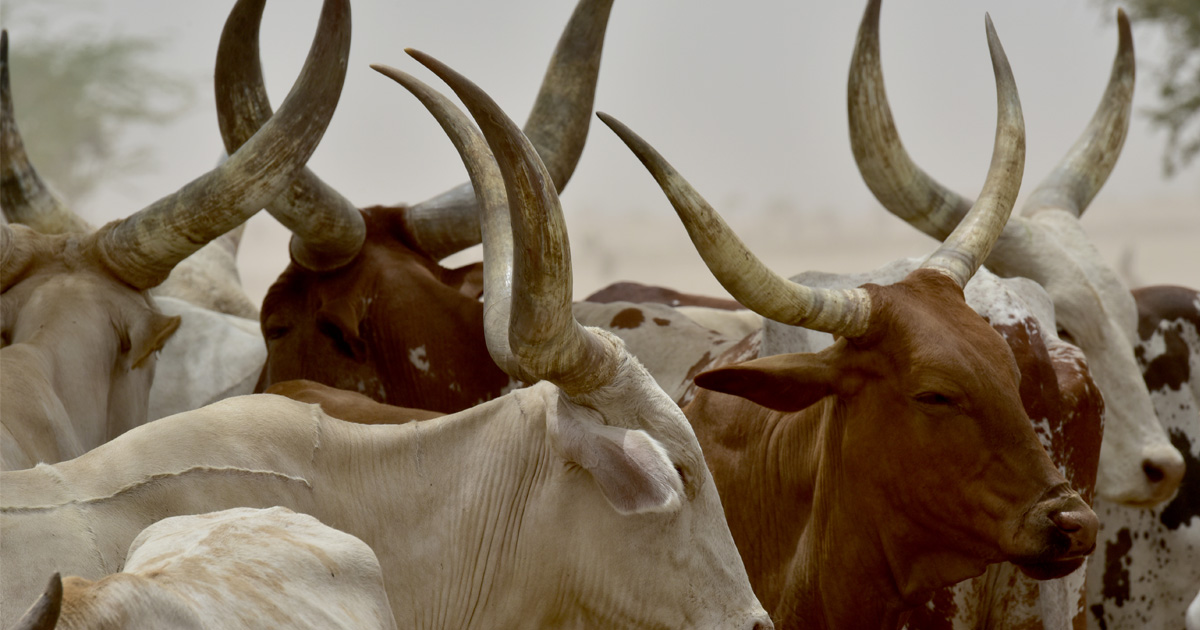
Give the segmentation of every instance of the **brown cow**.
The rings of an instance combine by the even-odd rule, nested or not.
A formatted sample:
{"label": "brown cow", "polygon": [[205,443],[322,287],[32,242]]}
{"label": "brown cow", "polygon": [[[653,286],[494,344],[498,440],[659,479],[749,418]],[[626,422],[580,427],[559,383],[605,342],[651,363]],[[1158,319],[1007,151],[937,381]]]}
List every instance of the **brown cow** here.
{"label": "brown cow", "polygon": [[[988,268],[1001,276],[1029,278],[1041,284],[1054,299],[1057,325],[1063,337],[1083,350],[1106,402],[1106,420],[1096,492],[1102,499],[1141,508],[1152,507],[1172,497],[1185,471],[1184,459],[1161,426],[1135,360],[1133,344],[1137,334],[1136,304],[1117,272],[1105,261],[1082,228],[1081,216],[1115,166],[1128,129],[1134,89],[1135,62],[1131,27],[1123,11],[1117,10],[1119,39],[1108,86],[1090,123],[1070,151],[1028,197],[1021,212],[1011,218],[986,261]],[[852,149],[864,181],[886,209],[936,239],[948,234],[972,205],[970,200],[944,187],[914,163],[901,142],[888,102],[881,69],[879,39],[879,0],[872,0],[861,24],[848,82],[848,108]]]}
{"label": "brown cow", "polygon": [[[349,39],[349,6],[345,0],[327,0],[322,11],[318,31],[301,76],[280,110],[254,139],[217,168],[126,219],[113,222],[90,234],[40,234],[22,225],[0,225],[0,299],[3,305],[3,347],[0,351],[0,418],[4,431],[0,468],[18,468],[75,457],[146,421],[148,393],[155,366],[155,354],[179,324],[179,318],[162,315],[146,291],[164,281],[174,266],[210,241],[241,224],[283,190],[314,151],[334,111],[345,74]],[[5,200],[35,206],[48,193],[32,169],[22,172],[5,172]],[[7,86],[6,39],[0,47],[5,58],[0,82]],[[16,133],[5,133],[4,138],[20,138]]]}
{"label": "brown cow", "polygon": [[602,117],[634,151],[664,189],[713,274],[738,301],[769,318],[840,336],[831,348],[816,354],[790,354],[763,358],[700,374],[696,382],[705,388],[684,410],[697,432],[757,595],[780,627],[895,628],[906,611],[925,604],[934,589],[982,573],[988,564],[1008,560],[1036,579],[1058,577],[1077,569],[1094,546],[1097,518],[1046,457],[1020,401],[1018,366],[1004,341],[964,302],[962,288],[988,253],[1015,200],[1024,157],[1024,130],[1011,72],[988,19],[1000,112],[991,171],[977,204],[927,262],[899,283],[838,290],[814,289],[782,279],[761,264],[703,199],[646,143],[611,118]]}
{"label": "brown cow", "polygon": [[[492,398],[519,385],[490,361],[484,342],[479,264],[446,270],[437,261],[480,242],[478,211],[469,184],[415,206],[375,206],[360,211],[306,170],[289,191],[267,208],[293,231],[292,262],[265,296],[261,320],[269,354],[256,389],[290,379],[309,379],[366,395],[389,404],[453,413]],[[538,148],[559,189],[566,184],[580,156],[586,136],[611,0],[581,0],[560,40],[525,131]],[[259,128],[271,111],[258,62],[257,31],[258,15],[251,18],[239,48],[217,66],[217,81],[221,128],[229,152],[235,150]]]}

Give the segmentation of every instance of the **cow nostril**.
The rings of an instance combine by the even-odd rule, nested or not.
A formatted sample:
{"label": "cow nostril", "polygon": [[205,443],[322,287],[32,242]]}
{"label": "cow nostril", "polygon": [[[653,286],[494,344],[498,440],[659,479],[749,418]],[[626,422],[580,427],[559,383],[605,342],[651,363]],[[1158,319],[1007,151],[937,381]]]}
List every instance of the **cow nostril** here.
{"label": "cow nostril", "polygon": [[1066,512],[1055,512],[1051,515],[1051,519],[1057,528],[1064,532],[1071,533],[1078,531],[1084,526],[1078,513],[1068,511]]}
{"label": "cow nostril", "polygon": [[1163,480],[1165,476],[1164,471],[1149,460],[1143,462],[1142,469],[1147,478],[1153,483],[1157,483]]}

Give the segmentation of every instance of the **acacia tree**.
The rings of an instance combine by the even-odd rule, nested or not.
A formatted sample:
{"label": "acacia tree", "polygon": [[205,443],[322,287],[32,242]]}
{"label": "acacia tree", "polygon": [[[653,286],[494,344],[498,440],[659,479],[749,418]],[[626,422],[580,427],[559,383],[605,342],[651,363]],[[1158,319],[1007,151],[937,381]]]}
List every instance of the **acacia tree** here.
{"label": "acacia tree", "polygon": [[[15,114],[28,154],[42,176],[74,205],[96,190],[99,183],[114,174],[148,170],[152,162],[153,148],[127,141],[127,132],[136,125],[161,125],[181,115],[192,103],[195,91],[192,83],[158,69],[151,61],[162,47],[161,40],[111,33],[103,35],[86,21],[86,7],[69,0],[5,0],[0,17],[10,36],[9,63]],[[78,12],[82,7],[84,17],[78,25],[62,28],[48,19],[69,9]]]}
{"label": "acacia tree", "polygon": [[[1157,86],[1161,104],[1147,112],[1154,125],[1167,130],[1168,138],[1164,156],[1164,170],[1170,176],[1189,165],[1200,152],[1200,0],[1120,0],[1119,4],[1126,8],[1134,25],[1151,25],[1164,33],[1168,44],[1168,57],[1162,65],[1151,69],[1151,75]],[[1118,0],[1100,0],[1108,8],[1118,4]]]}

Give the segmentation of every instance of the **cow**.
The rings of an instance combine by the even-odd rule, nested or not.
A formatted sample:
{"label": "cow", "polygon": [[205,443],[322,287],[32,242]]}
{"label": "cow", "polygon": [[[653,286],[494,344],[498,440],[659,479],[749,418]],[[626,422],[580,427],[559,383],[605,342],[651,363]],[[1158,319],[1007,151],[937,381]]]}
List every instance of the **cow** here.
{"label": "cow", "polygon": [[[1131,29],[1124,11],[1118,10],[1119,43],[1109,84],[1091,123],[1069,153],[1027,199],[1021,214],[1010,220],[985,264],[998,275],[1027,277],[1041,284],[1054,299],[1059,337],[1082,348],[1105,400],[1106,420],[1096,492],[1103,500],[1147,508],[1170,499],[1184,474],[1184,459],[1168,439],[1156,417],[1150,396],[1137,367],[1133,347],[1137,333],[1137,311],[1133,298],[1115,270],[1100,255],[1083,230],[1079,218],[1113,168],[1128,129],[1135,66]],[[848,102],[852,148],[860,173],[876,198],[887,210],[939,240],[951,232],[972,205],[970,201],[941,186],[911,160],[900,141],[884,89],[879,50],[879,0],[872,1],[868,10],[871,20],[864,20],[852,62]]]}
{"label": "cow", "polygon": [[[345,0],[331,0],[323,7],[318,32],[301,76],[281,110],[254,140],[223,164],[126,219],[113,222],[90,234],[40,234],[23,225],[0,225],[0,297],[3,301],[2,346],[0,350],[0,407],[4,436],[0,451],[0,468],[9,469],[73,458],[147,420],[147,395],[154,375],[155,355],[179,325],[179,317],[163,315],[147,291],[164,280],[175,265],[206,243],[239,225],[284,189],[312,153],[332,115],[344,79],[349,41],[349,8]],[[4,184],[22,190],[33,189],[26,180]]]}
{"label": "cow", "polygon": [[[256,392],[284,380],[306,379],[365,394],[387,404],[446,412],[459,411],[520,386],[488,358],[482,330],[481,266],[477,263],[454,269],[443,268],[437,261],[480,242],[478,213],[469,184],[414,205],[378,206],[359,209],[307,170],[285,194],[266,208],[293,231],[290,264],[269,290],[263,302],[262,329],[269,353]],[[586,136],[611,0],[580,0],[558,43],[525,130],[550,169],[560,190],[565,185],[581,154]],[[261,14],[247,18],[238,47],[216,66],[219,119],[227,150],[234,151],[259,128],[271,111],[258,59],[257,26]]]}
{"label": "cow", "polygon": [[1034,579],[1058,578],[1077,570],[1095,545],[1096,516],[1048,459],[1022,406],[1019,392],[1020,368],[1000,335],[964,303],[963,289],[1002,230],[1015,198],[1023,164],[1024,130],[1010,69],[988,18],[987,29],[997,84],[999,116],[991,169],[978,202],[941,247],[899,283],[833,290],[784,281],[762,264],[703,199],[661,156],[629,129],[602,113],[601,117],[636,154],[667,195],[709,269],[736,300],[771,320],[834,334],[838,341],[820,353],[769,356],[706,371],[694,379],[701,389],[684,410],[698,436],[755,591],[779,627],[854,628],[896,627],[910,610],[926,604],[933,590],[982,573],[988,564],[1008,560]]}
{"label": "cow", "polygon": [[529,140],[478,87],[430,58],[412,53],[452,86],[473,114],[487,141],[446,98],[406,75],[387,69],[436,113],[460,149],[482,203],[485,264],[510,282],[489,285],[488,351],[517,378],[537,383],[462,412],[398,426],[359,425],[332,419],[317,407],[266,393],[233,398],[140,427],[72,461],[3,474],[4,504],[0,509],[3,601],[33,601],[40,586],[25,581],[57,571],[93,579],[114,571],[135,533],[163,517],[241,507],[281,506],[310,515],[369,544],[379,557],[393,614],[401,627],[696,627],[771,628],[770,620],[754,597],[697,440],[684,415],[615,336],[580,326],[571,316],[569,243],[552,179]]}
{"label": "cow", "polygon": [[1149,627],[1178,627],[1200,587],[1200,292],[1190,288],[1163,285],[1137,288],[1132,293],[1139,309],[1137,358],[1160,421],[1186,460],[1186,470],[1177,495],[1166,504],[1147,510],[1132,509],[1101,500],[1094,505],[1102,523],[1096,555],[1089,561],[1088,578],[1089,627],[1097,628],[1118,628],[1142,625]]}
{"label": "cow", "polygon": [[15,627],[83,630],[113,627],[173,629],[223,628],[354,629],[384,630],[397,628],[384,588],[382,572],[376,555],[363,541],[325,525],[313,517],[280,507],[262,509],[238,508],[200,515],[171,517],[150,525],[133,540],[121,571],[96,580],[53,575],[45,594]]}

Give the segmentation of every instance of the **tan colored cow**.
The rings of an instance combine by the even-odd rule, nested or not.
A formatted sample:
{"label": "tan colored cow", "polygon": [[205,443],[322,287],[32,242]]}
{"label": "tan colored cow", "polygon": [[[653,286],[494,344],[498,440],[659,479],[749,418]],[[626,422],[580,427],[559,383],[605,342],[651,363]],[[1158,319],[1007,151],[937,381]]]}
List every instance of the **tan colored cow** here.
{"label": "tan colored cow", "polygon": [[1036,579],[1059,577],[1078,569],[1094,546],[1097,518],[1050,461],[1034,433],[1019,396],[1019,369],[1004,339],[964,302],[963,289],[1005,225],[1019,186],[1024,155],[1024,128],[1010,68],[988,19],[988,35],[997,82],[999,115],[993,163],[979,200],[933,256],[899,283],[836,290],[812,288],[785,280],[765,267],[689,184],[647,144],[618,122],[601,115],[652,173],[672,203],[709,268],[735,299],[770,319],[834,334],[839,340],[821,353],[771,356],[705,372],[695,378],[702,389],[684,410],[698,435],[757,595],[781,627],[832,628],[895,628],[908,610],[925,605],[933,590],[983,572],[988,564],[1008,560]]}
{"label": "tan colored cow", "polygon": [[[400,627],[720,627],[761,630],[772,626],[753,594],[726,524],[714,482],[687,419],[614,335],[581,327],[571,316],[569,243],[552,181],[526,137],[477,87],[433,60],[422,57],[472,110],[488,141],[443,97],[395,70],[388,72],[433,107],[463,154],[485,207],[484,258],[509,280],[489,289],[487,307],[499,325],[488,329],[488,349],[515,376],[540,383],[456,414],[399,426],[366,426],[339,421],[308,405],[268,394],[236,398],[139,427],[75,460],[0,476],[5,491],[0,516],[0,594],[4,601],[34,601],[45,576],[57,570],[94,579],[115,570],[134,535],[163,516],[281,504],[362,539],[374,549],[383,568],[388,597]],[[505,187],[511,203],[511,229],[505,209]]]}
{"label": "tan colored cow", "polygon": [[[0,349],[0,415],[4,433],[0,453],[0,468],[10,469],[73,458],[147,420],[147,395],[154,373],[155,355],[180,322],[159,312],[147,291],[164,280],[176,264],[211,240],[236,227],[278,194],[312,154],[332,114],[344,79],[349,41],[349,8],[346,0],[330,0],[323,9],[317,35],[301,76],[281,110],[254,140],[223,164],[125,220],[112,222],[94,233],[45,235],[20,225],[0,227],[0,288],[2,292],[4,348]],[[35,198],[36,175],[18,172],[13,180],[5,183]]]}
{"label": "tan colored cow", "polygon": [[[1106,418],[1096,493],[1103,500],[1147,508],[1172,497],[1184,473],[1184,461],[1160,424],[1133,354],[1137,338],[1137,309],[1133,297],[1115,269],[1108,265],[1084,232],[1079,218],[1114,168],[1128,128],[1135,72],[1132,36],[1124,11],[1117,11],[1120,39],[1109,84],[1091,123],[1069,153],[1029,197],[1020,216],[1012,217],[985,264],[998,275],[1027,277],[1041,284],[1053,297],[1060,336],[1082,349],[1105,400]],[[900,141],[884,90],[879,49],[879,0],[871,0],[862,24],[852,64],[848,93],[851,139],[854,154],[864,180],[883,206],[934,238],[945,238],[973,204],[937,183],[911,160]]]}
{"label": "tan colored cow", "polygon": [[384,630],[396,628],[384,587],[380,563],[372,550],[358,538],[324,525],[315,518],[280,507],[262,509],[240,508],[193,516],[174,516],[150,525],[133,540],[121,571],[96,580],[54,575],[44,595],[16,625],[16,629],[98,630],[115,627],[131,630],[198,630],[202,628],[262,628],[326,630]]}

